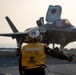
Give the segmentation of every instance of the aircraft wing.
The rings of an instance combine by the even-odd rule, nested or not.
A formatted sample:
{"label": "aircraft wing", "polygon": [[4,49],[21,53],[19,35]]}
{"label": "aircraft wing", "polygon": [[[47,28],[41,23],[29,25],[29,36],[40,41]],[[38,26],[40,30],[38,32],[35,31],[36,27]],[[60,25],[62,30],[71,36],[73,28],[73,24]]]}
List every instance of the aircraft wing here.
{"label": "aircraft wing", "polygon": [[25,33],[6,33],[4,34],[0,34],[0,36],[10,37],[15,38],[23,38],[27,36],[29,34]]}

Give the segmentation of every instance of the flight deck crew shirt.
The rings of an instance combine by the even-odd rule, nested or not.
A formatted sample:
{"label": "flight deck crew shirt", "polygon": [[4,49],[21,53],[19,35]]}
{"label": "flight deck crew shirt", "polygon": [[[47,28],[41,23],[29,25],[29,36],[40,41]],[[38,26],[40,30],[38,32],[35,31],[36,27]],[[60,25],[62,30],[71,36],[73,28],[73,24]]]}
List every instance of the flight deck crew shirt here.
{"label": "flight deck crew shirt", "polygon": [[44,45],[41,43],[30,43],[30,44],[23,46],[22,51],[22,66],[25,67],[26,67],[26,69],[36,68],[41,67],[39,66],[43,64],[44,66],[46,63],[46,57],[44,49]]}

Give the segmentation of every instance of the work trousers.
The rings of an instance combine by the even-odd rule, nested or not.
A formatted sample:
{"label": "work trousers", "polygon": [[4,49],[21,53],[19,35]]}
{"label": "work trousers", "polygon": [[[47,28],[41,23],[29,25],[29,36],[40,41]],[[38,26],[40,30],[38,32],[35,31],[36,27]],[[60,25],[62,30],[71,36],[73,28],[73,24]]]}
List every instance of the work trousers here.
{"label": "work trousers", "polygon": [[25,71],[25,75],[45,75],[45,69],[40,67],[38,68],[30,69],[26,69]]}

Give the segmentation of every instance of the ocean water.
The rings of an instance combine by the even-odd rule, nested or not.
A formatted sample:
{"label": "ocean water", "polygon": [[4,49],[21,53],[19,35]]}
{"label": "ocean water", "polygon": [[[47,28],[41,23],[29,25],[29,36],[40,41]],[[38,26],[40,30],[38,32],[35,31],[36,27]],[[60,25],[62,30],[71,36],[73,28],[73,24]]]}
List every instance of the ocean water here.
{"label": "ocean water", "polygon": [[18,66],[18,57],[14,56],[8,56],[10,57],[7,56],[5,57],[0,57],[0,67],[13,66]]}
{"label": "ocean water", "polygon": [[15,48],[0,48],[0,51],[15,51],[17,49]]}

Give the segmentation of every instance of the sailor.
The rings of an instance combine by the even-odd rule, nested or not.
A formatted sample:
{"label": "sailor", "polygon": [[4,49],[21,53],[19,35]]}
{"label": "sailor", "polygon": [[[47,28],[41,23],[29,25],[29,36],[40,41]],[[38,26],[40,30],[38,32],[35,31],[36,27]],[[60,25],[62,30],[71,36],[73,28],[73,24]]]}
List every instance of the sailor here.
{"label": "sailor", "polygon": [[[45,75],[46,60],[46,54],[47,54],[53,57],[63,60],[68,60],[70,63],[73,59],[73,56],[69,56],[69,57],[64,55],[64,54],[61,53],[57,51],[51,49],[42,43],[41,44],[42,37],[39,32],[38,30],[32,30],[31,32],[30,30],[28,37],[27,35],[26,39],[29,43],[28,44],[23,46],[21,52],[21,63],[22,67],[20,67],[24,69],[24,72],[20,71],[23,73],[26,73],[24,74],[26,75]],[[21,75],[25,75],[23,74],[21,74]]]}

